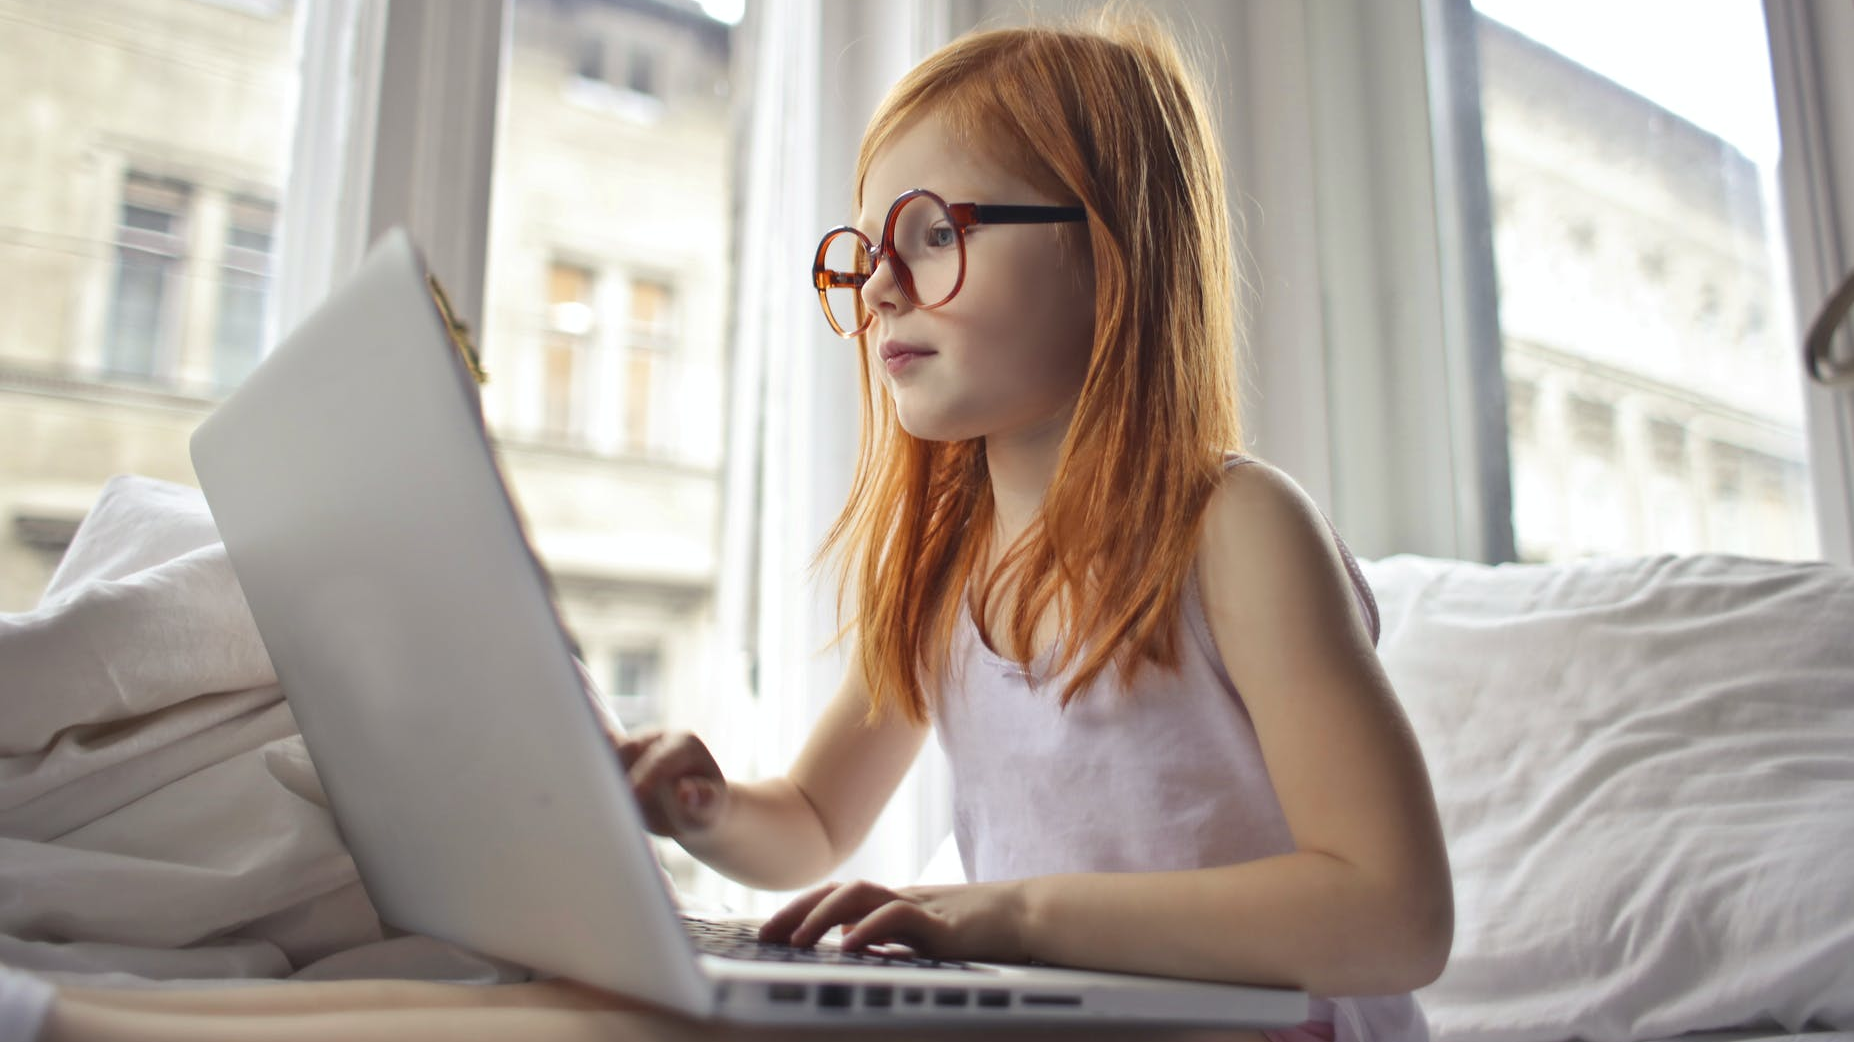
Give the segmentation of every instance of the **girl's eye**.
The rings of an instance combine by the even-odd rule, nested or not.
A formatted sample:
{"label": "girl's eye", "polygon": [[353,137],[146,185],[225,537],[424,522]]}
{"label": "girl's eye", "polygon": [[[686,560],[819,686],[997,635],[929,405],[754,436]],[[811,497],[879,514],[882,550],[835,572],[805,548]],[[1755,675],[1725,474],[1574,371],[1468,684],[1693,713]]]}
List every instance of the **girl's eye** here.
{"label": "girl's eye", "polygon": [[956,232],[950,225],[938,224],[928,228],[926,235],[927,244],[931,247],[944,248],[953,246],[956,241]]}

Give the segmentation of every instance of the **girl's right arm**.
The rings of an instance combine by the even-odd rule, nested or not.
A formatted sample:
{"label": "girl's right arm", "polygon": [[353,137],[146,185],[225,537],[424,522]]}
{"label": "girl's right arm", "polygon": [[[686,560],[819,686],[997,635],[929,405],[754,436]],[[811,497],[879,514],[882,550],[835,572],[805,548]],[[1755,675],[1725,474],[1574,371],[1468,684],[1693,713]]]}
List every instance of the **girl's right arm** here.
{"label": "girl's right arm", "polygon": [[649,829],[677,840],[690,853],[737,882],[763,889],[790,891],[823,878],[856,849],[909,768],[925,739],[927,728],[893,711],[869,723],[870,696],[860,670],[853,665],[812,731],[801,754],[785,777],[751,782],[728,782],[701,741],[689,733],[645,733],[616,742]]}

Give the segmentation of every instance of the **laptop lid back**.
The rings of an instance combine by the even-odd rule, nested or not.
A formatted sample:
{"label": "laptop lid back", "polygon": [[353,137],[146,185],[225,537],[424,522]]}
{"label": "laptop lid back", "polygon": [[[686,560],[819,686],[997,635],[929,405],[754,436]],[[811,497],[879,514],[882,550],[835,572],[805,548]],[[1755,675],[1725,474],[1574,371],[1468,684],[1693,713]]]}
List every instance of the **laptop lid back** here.
{"label": "laptop lid back", "polygon": [[397,229],[382,239],[357,272],[299,327],[193,435],[195,468],[258,627],[367,890],[384,920],[697,1015],[710,1013],[715,999],[675,916],[624,776],[584,691],[549,590],[490,451],[474,381],[451,339],[410,238]]}

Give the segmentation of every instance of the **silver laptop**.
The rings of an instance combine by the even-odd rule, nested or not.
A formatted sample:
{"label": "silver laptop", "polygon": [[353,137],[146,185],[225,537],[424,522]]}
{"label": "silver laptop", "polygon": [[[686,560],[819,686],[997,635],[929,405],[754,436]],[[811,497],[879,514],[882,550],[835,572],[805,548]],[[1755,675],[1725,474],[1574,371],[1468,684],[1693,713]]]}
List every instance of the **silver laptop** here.
{"label": "silver laptop", "polygon": [[748,925],[681,916],[660,872],[623,770],[584,691],[544,575],[505,488],[484,429],[472,357],[407,235],[387,234],[355,274],[279,346],[192,436],[192,459],[238,577],[368,893],[387,922],[696,1017],[772,1023],[931,1022],[1069,1022],[1273,1027],[1303,1021],[1309,1006],[1302,992],[1015,965],[956,963],[755,945]]}

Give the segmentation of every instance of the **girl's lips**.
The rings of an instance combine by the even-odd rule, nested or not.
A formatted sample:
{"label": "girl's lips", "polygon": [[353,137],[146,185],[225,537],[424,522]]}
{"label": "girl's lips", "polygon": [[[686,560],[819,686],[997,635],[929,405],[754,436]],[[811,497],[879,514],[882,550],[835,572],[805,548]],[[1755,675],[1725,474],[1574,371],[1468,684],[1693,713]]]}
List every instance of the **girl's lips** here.
{"label": "girl's lips", "polygon": [[890,374],[897,374],[903,371],[921,359],[931,356],[937,352],[910,344],[888,342],[881,345],[879,354]]}

